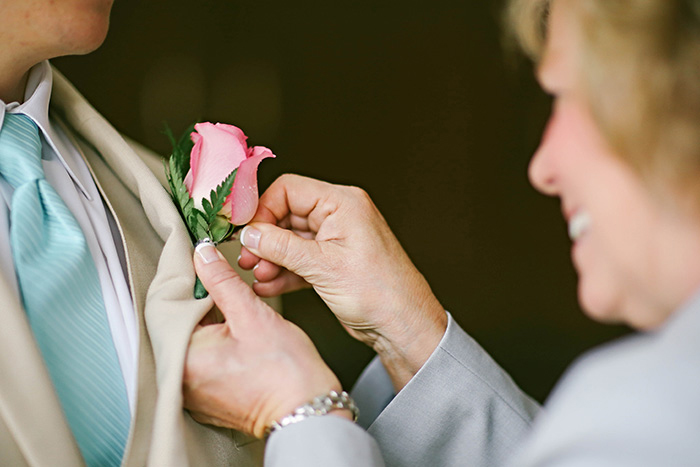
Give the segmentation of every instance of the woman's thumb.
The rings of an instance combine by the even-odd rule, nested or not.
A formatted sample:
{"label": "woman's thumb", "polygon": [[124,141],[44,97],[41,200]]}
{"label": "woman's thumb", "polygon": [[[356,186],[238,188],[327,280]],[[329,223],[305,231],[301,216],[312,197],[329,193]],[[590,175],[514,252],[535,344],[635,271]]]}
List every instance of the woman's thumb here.
{"label": "woman's thumb", "polygon": [[195,248],[194,263],[198,276],[227,321],[244,319],[248,313],[253,313],[259,300],[252,290],[231,267],[221,254],[212,244],[202,243]]}
{"label": "woman's thumb", "polygon": [[255,223],[247,226],[241,231],[240,241],[250,252],[259,257],[285,268],[298,275],[304,277],[309,273],[308,267],[316,261],[320,252],[319,246],[316,241],[303,238],[291,231],[268,223]]}

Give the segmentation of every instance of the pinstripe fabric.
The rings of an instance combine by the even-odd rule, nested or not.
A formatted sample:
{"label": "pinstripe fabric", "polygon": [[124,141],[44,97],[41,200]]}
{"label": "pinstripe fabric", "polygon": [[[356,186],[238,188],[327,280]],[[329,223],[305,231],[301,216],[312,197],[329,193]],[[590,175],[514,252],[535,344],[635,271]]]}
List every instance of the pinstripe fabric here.
{"label": "pinstripe fabric", "polygon": [[31,326],[73,433],[88,466],[120,466],[129,431],[130,415],[125,386],[106,315],[96,268],[79,225],[54,189],[45,181],[41,160],[41,145],[37,126],[25,115],[6,114],[0,134],[0,173],[15,189],[11,205],[10,233],[12,252],[23,302]]}

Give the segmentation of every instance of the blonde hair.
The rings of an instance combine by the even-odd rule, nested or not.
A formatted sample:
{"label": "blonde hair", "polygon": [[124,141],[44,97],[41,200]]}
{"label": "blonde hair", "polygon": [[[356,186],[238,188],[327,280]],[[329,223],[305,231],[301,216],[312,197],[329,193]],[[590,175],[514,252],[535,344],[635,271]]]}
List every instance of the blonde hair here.
{"label": "blonde hair", "polygon": [[506,17],[508,26],[523,51],[536,62],[542,57],[546,36],[546,25],[551,1],[566,1],[569,8],[575,8],[584,39],[583,62],[579,65],[593,115],[606,138],[618,155],[649,181],[675,184],[680,189],[692,188],[695,194],[700,194],[700,0],[510,0]]}

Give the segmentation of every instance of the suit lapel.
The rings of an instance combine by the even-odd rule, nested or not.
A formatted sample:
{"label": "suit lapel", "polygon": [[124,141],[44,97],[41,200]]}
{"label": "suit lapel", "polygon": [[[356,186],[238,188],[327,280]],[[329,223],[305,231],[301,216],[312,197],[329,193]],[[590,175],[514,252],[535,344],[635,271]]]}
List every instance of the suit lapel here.
{"label": "suit lapel", "polygon": [[131,290],[140,325],[139,387],[136,417],[132,428],[125,465],[143,465],[148,454],[148,464],[169,465],[182,465],[187,456],[185,426],[182,408],[181,380],[187,346],[194,327],[212,306],[211,299],[197,300],[193,298],[194,271],[191,258],[192,248],[188,234],[168,194],[142,160],[124,140],[77,92],[59,73],[54,72],[54,93],[51,99],[73,129],[96,149],[97,156],[88,158],[96,179],[120,227],[125,245]]}

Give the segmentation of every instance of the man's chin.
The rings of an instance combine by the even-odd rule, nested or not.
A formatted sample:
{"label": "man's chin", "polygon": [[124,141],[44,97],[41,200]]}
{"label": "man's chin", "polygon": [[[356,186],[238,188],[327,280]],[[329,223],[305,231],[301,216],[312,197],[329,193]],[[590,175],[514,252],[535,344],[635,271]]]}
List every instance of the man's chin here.
{"label": "man's chin", "polygon": [[87,33],[75,40],[71,46],[66,48],[61,54],[56,56],[77,56],[86,55],[95,51],[101,47],[107,36],[107,31],[105,28],[104,32],[100,31],[96,31],[92,33]]}
{"label": "man's chin", "polygon": [[56,56],[85,55],[97,50],[104,42],[108,34],[110,23],[110,19],[108,14],[99,14],[94,12],[89,14],[76,15],[61,26],[60,38],[56,44],[61,44],[61,48]]}

